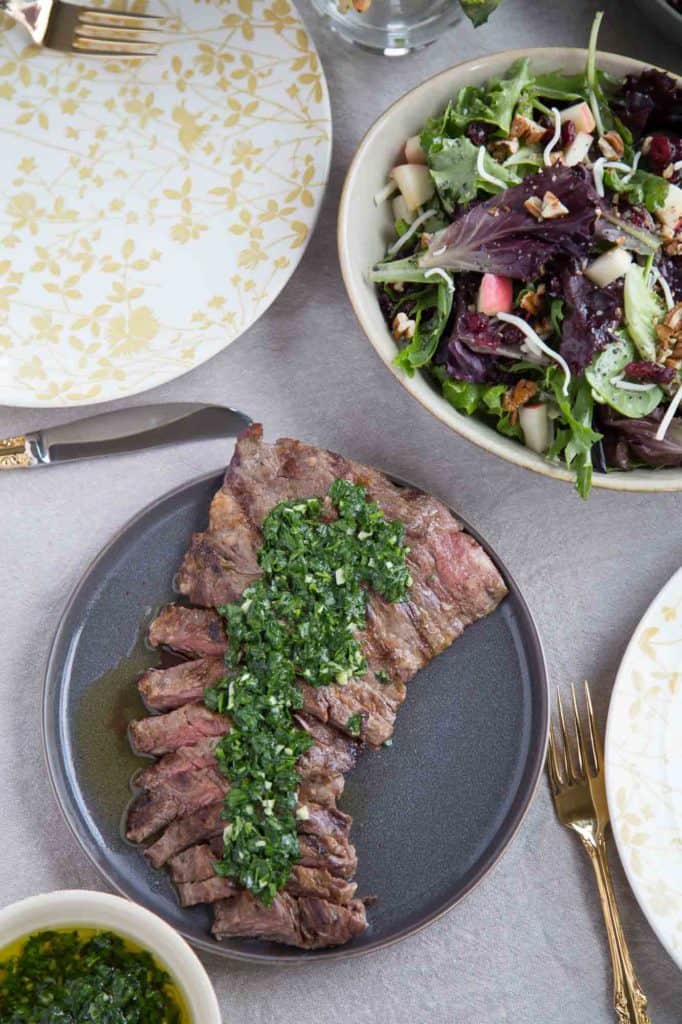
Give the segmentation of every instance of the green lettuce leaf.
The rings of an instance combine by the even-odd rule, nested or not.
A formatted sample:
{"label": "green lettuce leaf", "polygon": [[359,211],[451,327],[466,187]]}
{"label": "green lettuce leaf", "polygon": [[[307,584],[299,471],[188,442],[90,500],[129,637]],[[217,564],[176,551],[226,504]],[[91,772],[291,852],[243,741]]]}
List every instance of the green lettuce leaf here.
{"label": "green lettuce leaf", "polygon": [[[523,92],[533,80],[529,67],[529,60],[525,58],[517,61],[510,67],[504,78],[491,80],[485,87],[467,86],[460,90],[454,102],[450,104],[442,118],[431,121],[422,137],[422,146],[428,148],[434,136],[439,134],[455,137],[463,134],[468,124],[473,121],[481,121],[493,125],[505,136],[509,134],[514,111]],[[440,122],[441,132],[434,132],[433,128]]]}
{"label": "green lettuce leaf", "polygon": [[617,171],[607,168],[604,173],[604,184],[612,191],[626,196],[629,202],[635,205],[644,205],[648,211],[653,213],[665,204],[670,184],[661,176],[638,169],[628,181],[624,182]]}
{"label": "green lettuce leaf", "polygon": [[591,365],[586,368],[585,376],[591,386],[597,400],[607,404],[623,415],[637,419],[648,416],[663,398],[663,390],[656,386],[647,391],[629,391],[616,387],[611,380],[623,371],[627,365],[635,359],[635,349],[630,339],[624,334],[595,356]]}
{"label": "green lettuce leaf", "polygon": [[665,312],[665,308],[660,298],[649,286],[644,268],[632,263],[625,275],[624,293],[625,321],[628,332],[643,360],[656,361],[657,336],[656,325]]}
{"label": "green lettuce leaf", "polygon": [[[479,176],[477,166],[479,149],[466,137],[435,139],[428,153],[428,163],[440,199],[447,212],[452,213],[458,204],[467,204],[475,198],[479,190],[493,195],[502,190],[502,186],[498,187]],[[483,166],[488,173],[500,179],[506,187],[519,183],[521,177],[514,169],[496,162],[487,151],[484,151]]]}
{"label": "green lettuce leaf", "polygon": [[471,21],[476,28],[485,23],[491,14],[495,11],[503,0],[459,0],[465,14]]}
{"label": "green lettuce leaf", "polygon": [[594,402],[591,387],[584,377],[572,379],[569,389],[569,394],[565,395],[563,389],[564,377],[563,372],[559,367],[553,366],[548,369],[545,378],[545,387],[552,392],[565,427],[557,430],[554,442],[548,453],[548,457],[557,457],[562,453],[568,467],[576,471],[576,488],[581,497],[586,498],[590,492],[593,470],[591,453],[593,445],[603,437],[592,429]]}
{"label": "green lettuce leaf", "polygon": [[415,324],[414,335],[405,348],[401,349],[393,362],[412,376],[415,369],[422,367],[432,359],[446,325],[452,309],[454,288],[442,279],[438,284],[426,290],[417,300],[415,310],[412,314]]}

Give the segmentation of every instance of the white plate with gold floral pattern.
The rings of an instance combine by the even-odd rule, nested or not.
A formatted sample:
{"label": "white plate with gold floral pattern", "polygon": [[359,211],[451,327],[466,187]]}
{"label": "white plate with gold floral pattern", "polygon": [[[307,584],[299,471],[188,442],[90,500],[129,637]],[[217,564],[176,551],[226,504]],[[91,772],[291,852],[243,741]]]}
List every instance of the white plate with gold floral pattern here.
{"label": "white plate with gold floral pattern", "polygon": [[627,875],[638,901],[661,941],[675,961],[682,969],[682,568],[659,593],[643,617],[627,649],[616,679],[609,711],[606,741],[606,781],[613,831]]}
{"label": "white plate with gold floral pattern", "polygon": [[117,399],[166,382],[210,358],[246,330],[271,303],[296,268],[314,224],[328,176],[331,145],[331,120],[326,82],[314,46],[290,0],[156,0],[131,6],[167,15],[171,29],[158,57],[133,62],[66,56],[27,46],[24,31],[0,15],[0,170],[4,192],[0,207],[0,404],[61,406]]}

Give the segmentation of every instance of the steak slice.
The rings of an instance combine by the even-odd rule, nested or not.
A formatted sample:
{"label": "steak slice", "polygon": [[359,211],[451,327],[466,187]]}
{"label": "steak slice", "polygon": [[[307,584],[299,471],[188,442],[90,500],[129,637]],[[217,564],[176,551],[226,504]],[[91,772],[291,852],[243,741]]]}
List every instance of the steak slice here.
{"label": "steak slice", "polygon": [[304,696],[304,711],[342,731],[348,731],[348,720],[359,713],[361,721],[360,737],[372,746],[379,747],[392,736],[397,710],[405,699],[406,691],[404,684],[381,684],[372,673],[360,679],[352,679],[343,687],[335,685],[317,687],[301,684],[299,688]]}
{"label": "steak slice", "polygon": [[298,800],[300,804],[316,803],[326,806],[335,806],[336,802],[343,792],[345,781],[343,774],[336,774],[323,778],[302,780],[298,792]]}
{"label": "steak slice", "polygon": [[222,816],[224,804],[222,799],[220,802],[204,807],[184,818],[178,819],[170,824],[158,839],[143,852],[153,867],[158,868],[165,864],[170,858],[193,845],[223,834],[226,823]]}
{"label": "steak slice", "polygon": [[297,766],[298,773],[307,778],[326,777],[332,774],[347,773],[355,767],[359,754],[359,746],[357,742],[340,734],[335,730],[307,715],[296,713],[294,717],[297,723],[311,735],[315,742],[299,759]]}
{"label": "steak slice", "polygon": [[161,781],[151,789],[137,795],[133,800],[127,813],[126,837],[133,842],[142,842],[177,818],[185,817],[197,810],[221,799],[229,789],[229,783],[215,767],[176,773]]}
{"label": "steak slice", "polygon": [[289,881],[286,886],[286,890],[296,896],[305,895],[314,895],[334,903],[347,904],[354,898],[357,888],[357,884],[336,876],[324,868],[310,868],[299,864],[294,867]]}
{"label": "steak slice", "polygon": [[[233,881],[215,874],[212,867],[215,857],[210,847],[204,846],[194,847],[170,861],[172,879],[176,884],[180,901],[183,907],[204,903],[212,903],[229,897],[239,890]],[[298,865],[293,868],[291,877],[284,890],[295,896],[315,896],[321,899],[340,904],[348,904],[353,898],[357,888],[356,884],[334,876],[326,870],[309,868]],[[175,868],[175,863],[190,853],[202,877],[198,878],[181,878],[176,876],[189,873],[182,869],[189,865],[189,860],[185,860],[184,864]]]}
{"label": "steak slice", "polygon": [[216,762],[215,750],[221,736],[203,737],[193,745],[183,746],[162,756],[149,767],[138,773],[133,780],[133,784],[136,789],[147,789],[152,788],[175,774],[215,766]]}
{"label": "steak slice", "polygon": [[335,904],[315,896],[295,896],[286,891],[278,894],[271,907],[265,907],[248,892],[241,892],[232,898],[215,903],[213,933],[218,939],[229,937],[248,937],[265,939],[303,948],[313,948],[343,944],[364,931],[367,925],[364,903],[360,900],[352,900],[345,905]]}
{"label": "steak slice", "polygon": [[218,613],[211,609],[189,608],[180,605],[172,604],[163,608],[151,624],[148,631],[149,642],[153,647],[166,646],[179,653],[194,657],[203,657],[220,656],[224,654],[227,646],[223,623]]}
{"label": "steak slice", "polygon": [[161,755],[198,742],[208,737],[224,735],[230,728],[229,717],[212,712],[201,704],[189,704],[165,714],[151,716],[129,723],[129,737],[132,748],[138,754]]}
{"label": "steak slice", "polygon": [[240,891],[238,887],[231,879],[213,874],[207,878],[196,882],[178,883],[176,887],[181,907],[187,907],[205,903],[210,904],[230,897]]}
{"label": "steak slice", "polygon": [[222,657],[208,657],[182,662],[167,669],[149,669],[139,678],[137,686],[145,706],[156,711],[164,711],[174,709],[186,704],[201,701],[207,688],[214,685],[226,675],[226,668]]}
{"label": "steak slice", "polygon": [[347,837],[338,837],[330,835],[299,834],[299,842],[301,857],[301,864],[305,867],[324,869],[328,870],[331,874],[347,879],[352,878],[357,869],[357,856],[354,848],[350,843]]}
{"label": "steak slice", "polygon": [[209,843],[203,843],[190,847],[169,859],[168,866],[171,878],[174,883],[183,883],[198,882],[210,878],[215,874],[214,865],[217,855]]}

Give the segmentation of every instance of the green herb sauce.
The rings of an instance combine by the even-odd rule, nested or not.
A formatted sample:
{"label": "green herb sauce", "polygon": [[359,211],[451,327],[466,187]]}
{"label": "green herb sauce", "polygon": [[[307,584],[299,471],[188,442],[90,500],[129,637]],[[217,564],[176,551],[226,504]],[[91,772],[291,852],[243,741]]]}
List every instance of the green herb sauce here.
{"label": "green herb sauce", "polygon": [[0,954],[0,1024],[144,1024],[189,1024],[189,1018],[168,974],[157,964],[149,952],[133,948],[120,937],[109,931],[84,930],[50,931],[36,933]]}
{"label": "green herb sauce", "polygon": [[[386,519],[378,505],[368,500],[365,487],[336,479],[328,494],[337,517],[332,519],[320,498],[278,504],[263,522],[263,545],[258,556],[263,576],[245,591],[239,602],[221,607],[229,639],[226,677],[205,694],[207,707],[230,715],[233,727],[216,748],[219,767],[232,782],[225,808],[224,855],[215,868],[220,875],[233,877],[268,906],[285,883],[300,855],[296,826],[297,760],[311,745],[311,738],[294,724],[291,712],[302,707],[302,697],[295,684],[299,678],[311,685],[346,684],[353,677],[363,675],[368,669],[355,633],[365,627],[368,587],[392,602],[404,600],[412,581],[407,566],[403,523]],[[353,714],[346,725],[351,735],[361,736],[362,716]]]}

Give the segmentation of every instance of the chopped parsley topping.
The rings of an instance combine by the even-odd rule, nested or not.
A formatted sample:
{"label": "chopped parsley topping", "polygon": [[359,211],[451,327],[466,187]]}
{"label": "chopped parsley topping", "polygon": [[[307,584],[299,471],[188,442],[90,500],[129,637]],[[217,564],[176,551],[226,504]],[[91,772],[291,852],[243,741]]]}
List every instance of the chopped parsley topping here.
{"label": "chopped parsley topping", "polygon": [[349,717],[346,723],[346,728],[351,735],[357,737],[361,734],[362,720],[363,722],[361,713],[355,713]]}
{"label": "chopped parsley topping", "polygon": [[120,937],[110,932],[81,933],[74,931],[44,931],[33,934],[23,943],[18,953],[0,964],[0,1021],[16,1024],[78,1024],[86,1021],[90,1024],[180,1024],[187,1019],[175,998],[170,976],[156,964],[149,952],[131,950]]}
{"label": "chopped parsley topping", "polygon": [[[339,479],[330,486],[328,502],[315,498],[278,504],[265,519],[259,560],[263,575],[243,593],[239,601],[219,608],[229,637],[226,677],[206,692],[205,703],[210,709],[229,714],[233,726],[216,747],[217,763],[232,785],[225,801],[224,856],[215,864],[218,874],[234,878],[268,906],[287,881],[300,856],[296,827],[297,759],[313,744],[310,736],[296,726],[291,713],[304,705],[296,679],[311,685],[346,684],[351,678],[365,674],[368,667],[355,634],[365,626],[369,587],[391,602],[405,600],[412,581],[407,566],[403,523],[386,519],[378,505],[368,500],[365,487]],[[346,726],[353,735],[360,735],[361,715],[352,715]]]}

